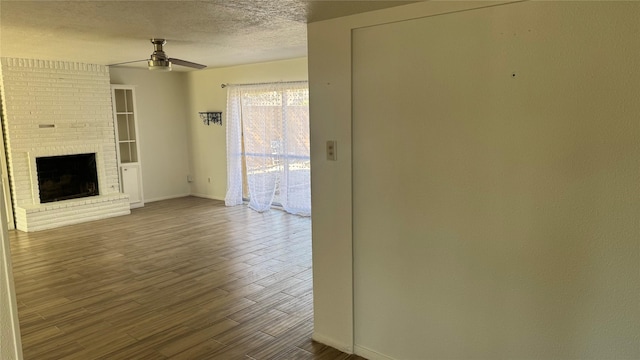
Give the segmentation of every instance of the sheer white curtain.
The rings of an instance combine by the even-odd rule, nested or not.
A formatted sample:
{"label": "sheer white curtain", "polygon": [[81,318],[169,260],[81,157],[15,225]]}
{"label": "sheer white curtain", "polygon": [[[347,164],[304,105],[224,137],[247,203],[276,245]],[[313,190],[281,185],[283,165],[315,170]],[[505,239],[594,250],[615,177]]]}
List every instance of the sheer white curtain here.
{"label": "sheer white curtain", "polygon": [[227,206],[242,204],[243,186],[243,159],[250,207],[258,211],[268,211],[273,203],[279,203],[287,212],[307,216],[311,213],[310,181],[309,116],[308,106],[309,95],[307,82],[289,82],[255,85],[230,85],[228,89],[227,112],[227,141],[228,183],[225,201]]}

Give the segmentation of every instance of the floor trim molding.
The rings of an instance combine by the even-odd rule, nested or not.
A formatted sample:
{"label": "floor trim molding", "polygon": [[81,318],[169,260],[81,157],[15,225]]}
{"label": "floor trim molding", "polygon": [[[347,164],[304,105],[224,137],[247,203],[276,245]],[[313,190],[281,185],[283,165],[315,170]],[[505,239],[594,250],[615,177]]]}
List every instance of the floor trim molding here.
{"label": "floor trim molding", "polygon": [[349,345],[343,343],[336,340],[323,335],[316,332],[314,332],[312,336],[313,340],[320,343],[334,348],[348,354],[353,354],[353,348]]}
{"label": "floor trim molding", "polygon": [[190,195],[192,194],[186,193],[184,194],[180,194],[167,196],[159,197],[151,199],[145,199],[145,203],[148,203],[160,201],[174,199],[191,196]]}
{"label": "floor trim molding", "polygon": [[224,198],[220,198],[204,194],[192,193],[189,195],[196,197],[208,199],[223,201],[225,200]]}
{"label": "floor trim molding", "polygon": [[380,353],[369,348],[357,345],[355,345],[354,348],[354,353],[359,356],[363,357],[370,360],[396,360],[396,359]]}

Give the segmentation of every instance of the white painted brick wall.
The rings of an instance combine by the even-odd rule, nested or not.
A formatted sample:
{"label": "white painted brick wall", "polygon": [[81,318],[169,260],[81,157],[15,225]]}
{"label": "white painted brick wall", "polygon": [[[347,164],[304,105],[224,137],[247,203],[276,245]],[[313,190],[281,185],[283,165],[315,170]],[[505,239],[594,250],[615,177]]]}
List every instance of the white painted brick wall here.
{"label": "white painted brick wall", "polygon": [[26,227],[19,230],[28,231],[37,231],[90,221],[98,220],[110,217],[130,214],[129,201],[127,194],[115,194],[88,198],[76,199],[52,203],[44,204],[30,208],[22,209],[26,222]]}
{"label": "white painted brick wall", "polygon": [[[25,231],[47,228],[53,223],[63,225],[129,213],[128,201],[122,201],[119,182],[111,101],[111,92],[108,68],[100,65],[27,59],[1,58],[3,111],[10,179],[18,229]],[[68,200],[59,203],[67,203],[78,211],[62,211],[47,204],[40,205],[34,157],[76,154],[95,152],[97,156],[100,201],[91,202]],[[54,125],[54,128],[40,128],[41,125]]]}

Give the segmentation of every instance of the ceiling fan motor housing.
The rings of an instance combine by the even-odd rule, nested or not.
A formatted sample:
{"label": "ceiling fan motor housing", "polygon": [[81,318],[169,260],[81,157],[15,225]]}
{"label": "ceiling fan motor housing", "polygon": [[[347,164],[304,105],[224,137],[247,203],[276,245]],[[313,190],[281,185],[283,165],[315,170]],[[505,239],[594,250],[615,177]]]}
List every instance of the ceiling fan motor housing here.
{"label": "ceiling fan motor housing", "polygon": [[148,61],[148,66],[149,70],[171,71],[171,63],[163,50],[163,45],[167,43],[165,39],[151,39],[151,42],[154,46],[154,51]]}

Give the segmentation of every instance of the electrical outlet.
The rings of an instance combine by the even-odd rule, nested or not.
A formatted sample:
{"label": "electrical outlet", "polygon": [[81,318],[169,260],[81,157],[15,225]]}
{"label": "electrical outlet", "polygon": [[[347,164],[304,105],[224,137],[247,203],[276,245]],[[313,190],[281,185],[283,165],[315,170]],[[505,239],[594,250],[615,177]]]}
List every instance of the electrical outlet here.
{"label": "electrical outlet", "polygon": [[326,142],[326,156],[327,160],[333,161],[337,161],[337,142],[334,140],[330,140]]}
{"label": "electrical outlet", "polygon": [[187,182],[191,183],[192,181],[193,183],[193,179],[191,175],[187,175]]}

